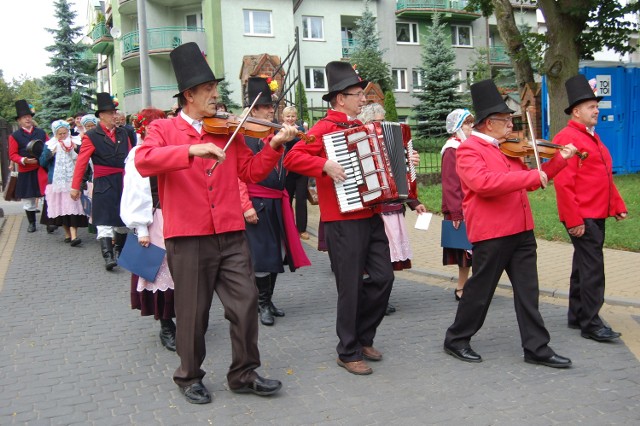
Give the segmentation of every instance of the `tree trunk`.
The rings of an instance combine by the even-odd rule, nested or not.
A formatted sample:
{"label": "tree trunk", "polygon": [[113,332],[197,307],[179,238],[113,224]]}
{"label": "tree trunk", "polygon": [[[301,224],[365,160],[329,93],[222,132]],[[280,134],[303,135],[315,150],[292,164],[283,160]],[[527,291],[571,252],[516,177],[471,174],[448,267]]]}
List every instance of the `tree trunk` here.
{"label": "tree trunk", "polygon": [[565,81],[578,73],[580,54],[576,40],[585,28],[589,9],[583,5],[578,15],[575,10],[581,5],[582,0],[539,0],[538,5],[544,16],[547,27],[548,49],[544,56],[544,69],[542,73],[546,75],[549,98],[550,130],[550,139],[566,125],[568,117],[563,110],[569,105],[565,87]]}
{"label": "tree trunk", "polygon": [[510,0],[492,0],[494,7],[494,11],[500,36],[505,41],[507,49],[513,65],[519,92],[522,93],[527,83],[534,83],[534,74],[529,57],[526,53],[521,33],[517,27],[515,20],[514,13]]}

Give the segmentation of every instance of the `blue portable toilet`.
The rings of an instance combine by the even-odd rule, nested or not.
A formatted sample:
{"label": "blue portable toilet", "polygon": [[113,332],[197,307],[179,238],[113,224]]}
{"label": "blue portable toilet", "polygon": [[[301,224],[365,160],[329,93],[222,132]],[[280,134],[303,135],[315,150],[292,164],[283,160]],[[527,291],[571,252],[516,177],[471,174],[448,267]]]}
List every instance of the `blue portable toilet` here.
{"label": "blue portable toilet", "polygon": [[[606,62],[586,61],[580,63],[579,72],[588,78],[596,80],[597,96],[604,96],[599,105],[599,122],[596,127],[596,131],[613,156],[613,173],[625,173],[636,172],[640,170],[640,137],[634,130],[640,124],[638,116],[640,112],[640,70],[637,64],[625,64],[614,62]],[[549,139],[548,98],[548,91],[545,78],[543,77],[542,92],[542,129],[543,137]]]}

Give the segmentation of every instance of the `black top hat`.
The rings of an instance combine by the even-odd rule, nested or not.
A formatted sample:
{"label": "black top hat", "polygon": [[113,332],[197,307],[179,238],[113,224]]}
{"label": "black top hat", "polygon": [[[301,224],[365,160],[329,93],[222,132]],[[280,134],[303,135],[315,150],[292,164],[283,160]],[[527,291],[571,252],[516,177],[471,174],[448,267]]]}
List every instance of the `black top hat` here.
{"label": "black top hat", "polygon": [[583,102],[590,100],[595,100],[599,102],[604,96],[596,96],[591,86],[584,75],[580,74],[568,79],[565,83],[569,104],[569,106],[564,110],[565,114],[570,115],[574,107]]}
{"label": "black top hat", "polygon": [[177,47],[170,53],[170,57],[178,85],[179,94],[173,95],[176,97],[183,92],[200,84],[214,81],[218,82],[224,79],[217,79],[207,62],[202,51],[195,42],[188,42]]}
{"label": "black top hat", "polygon": [[16,114],[16,120],[21,117],[25,115],[31,115],[33,118],[34,114],[26,100],[19,100],[15,102]]}
{"label": "black top hat", "polygon": [[261,77],[249,77],[247,84],[247,98],[245,102],[245,106],[250,106],[258,94],[261,93],[255,105],[270,105],[274,103],[271,96],[271,90],[268,84],[266,79]]}
{"label": "black top hat", "polygon": [[471,85],[470,90],[476,119],[474,126],[493,114],[502,113],[507,113],[511,114],[515,112],[509,108],[503,98],[500,94],[493,80],[487,79]]}
{"label": "black top hat", "polygon": [[117,105],[110,94],[105,92],[100,92],[102,93],[97,93],[97,108],[95,112],[96,117],[99,117],[100,112],[117,110]]}
{"label": "black top hat", "polygon": [[326,73],[329,84],[329,92],[322,97],[323,100],[329,102],[336,93],[340,92],[349,87],[356,85],[364,89],[367,85],[368,81],[362,79],[348,62],[338,61],[332,61],[327,64],[325,68]]}

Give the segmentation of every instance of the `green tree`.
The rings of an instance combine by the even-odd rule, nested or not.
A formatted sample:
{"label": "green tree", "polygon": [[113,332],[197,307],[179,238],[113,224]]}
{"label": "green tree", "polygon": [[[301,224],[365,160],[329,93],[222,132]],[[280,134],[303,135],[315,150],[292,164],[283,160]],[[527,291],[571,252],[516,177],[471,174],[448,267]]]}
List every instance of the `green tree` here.
{"label": "green tree", "polygon": [[369,0],[364,0],[364,10],[361,17],[355,21],[356,25],[354,32],[355,43],[353,51],[349,58],[349,62],[355,66],[361,78],[379,84],[384,93],[391,88],[390,67],[388,63],[383,60],[383,55],[384,51],[380,47],[380,38],[379,33],[376,28],[375,18],[369,7]]}
{"label": "green tree", "polygon": [[224,103],[229,111],[234,110],[238,110],[242,107],[232,99],[230,95],[234,92],[229,88],[229,84],[225,76],[225,80],[221,81],[218,86],[218,90],[220,98],[220,102]]}
{"label": "green tree", "polygon": [[[577,74],[580,59],[592,59],[594,54],[606,47],[620,53],[630,53],[636,49],[629,42],[630,36],[638,31],[638,22],[628,18],[630,14],[640,12],[640,2],[627,2],[623,5],[620,1],[603,0],[519,0],[537,6],[544,16],[547,29],[546,34],[523,33],[515,26],[514,11],[510,0],[469,0],[467,10],[482,10],[483,15],[489,16],[495,13],[501,37],[505,42],[515,69],[519,87],[525,82],[533,82],[533,74],[523,71],[527,68],[531,68],[532,58],[535,54],[542,54],[543,60],[538,72],[547,76],[552,136],[566,124],[566,117],[562,111],[568,103],[564,84],[567,79]],[[541,48],[542,52],[529,52],[528,47]],[[534,39],[527,43],[526,38]]]}
{"label": "green tree", "polygon": [[299,79],[295,89],[295,97],[294,101],[298,109],[298,116],[300,120],[307,123],[311,126],[310,118],[308,109],[307,102],[306,92],[302,83]]}
{"label": "green tree", "polygon": [[387,91],[385,94],[384,100],[385,120],[392,122],[398,122],[398,115],[396,107],[396,102],[395,97],[392,91]]}
{"label": "green tree", "polygon": [[446,134],[445,122],[447,116],[453,109],[461,107],[461,103],[457,91],[460,81],[457,77],[454,67],[455,53],[451,45],[450,37],[441,21],[441,13],[434,13],[432,24],[427,30],[423,39],[422,64],[420,70],[423,85],[422,90],[412,95],[420,101],[414,109],[417,122],[417,136],[423,138],[437,137]]}
{"label": "green tree", "polygon": [[54,29],[47,29],[53,36],[54,44],[45,48],[52,54],[48,65],[55,71],[44,78],[46,88],[43,94],[42,110],[40,116],[41,121],[40,126],[44,126],[53,120],[71,115],[72,95],[77,91],[80,97],[79,109],[88,110],[92,100],[93,93],[89,86],[96,80],[94,76],[86,73],[92,59],[88,59],[86,54],[87,46],[80,43],[74,42],[82,35],[80,26],[72,26],[77,13],[70,8],[69,0],[57,0],[54,4],[58,26]]}
{"label": "green tree", "polygon": [[0,70],[0,116],[10,122],[12,121],[15,116],[15,103],[16,98],[15,96],[15,92],[11,86],[4,80],[3,72],[4,71]]}

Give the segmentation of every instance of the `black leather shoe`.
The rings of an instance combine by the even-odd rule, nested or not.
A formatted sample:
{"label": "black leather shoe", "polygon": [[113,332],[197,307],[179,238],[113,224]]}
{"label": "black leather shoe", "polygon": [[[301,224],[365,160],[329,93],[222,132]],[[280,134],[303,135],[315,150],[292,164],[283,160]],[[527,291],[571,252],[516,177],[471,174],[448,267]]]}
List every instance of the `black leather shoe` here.
{"label": "black leather shoe", "polygon": [[270,379],[264,378],[258,375],[257,375],[255,380],[251,383],[239,388],[231,389],[232,392],[237,393],[253,393],[260,396],[266,396],[271,395],[275,393],[281,389],[282,385],[281,381]]}
{"label": "black leather shoe", "polygon": [[285,316],[285,312],[281,309],[277,308],[273,303],[274,302],[269,302],[269,309],[271,313],[274,317],[283,317]]}
{"label": "black leather shoe", "polygon": [[262,305],[259,305],[259,317],[260,321],[263,325],[270,326],[274,325],[274,317],[267,303]]}
{"label": "black leather shoe", "polygon": [[70,246],[75,247],[81,244],[82,242],[83,241],[79,238],[76,238],[70,241]]}
{"label": "black leather shoe", "polygon": [[588,339],[592,339],[601,342],[610,341],[619,338],[622,334],[612,330],[611,328],[604,326],[596,331],[586,332],[582,331],[581,336]]}
{"label": "black leather shoe", "polygon": [[396,309],[392,304],[388,303],[387,306],[385,313],[385,315],[389,315],[396,312]]}
{"label": "black leather shoe", "polygon": [[36,223],[34,222],[30,222],[27,229],[27,232],[32,233],[36,231]]}
{"label": "black leather shoe", "polygon": [[444,345],[444,351],[449,354],[458,359],[466,362],[470,362],[477,363],[482,362],[481,356],[474,351],[469,347],[460,349],[451,348]]}
{"label": "black leather shoe", "polygon": [[180,386],[180,390],[183,394],[188,402],[194,404],[205,404],[210,403],[212,399],[210,394],[204,385],[200,381],[187,386],[181,387]]}
{"label": "black leather shoe", "polygon": [[167,350],[175,352],[176,350],[175,331],[166,328],[162,328],[159,334],[159,337],[162,344]]}
{"label": "black leather shoe", "polygon": [[525,355],[524,359],[526,363],[543,365],[554,368],[566,368],[572,365],[571,359],[555,354],[551,356],[546,358],[540,358],[530,355]]}
{"label": "black leather shoe", "polygon": [[47,233],[50,234],[54,233],[57,229],[58,227],[55,225],[47,225],[46,228]]}

